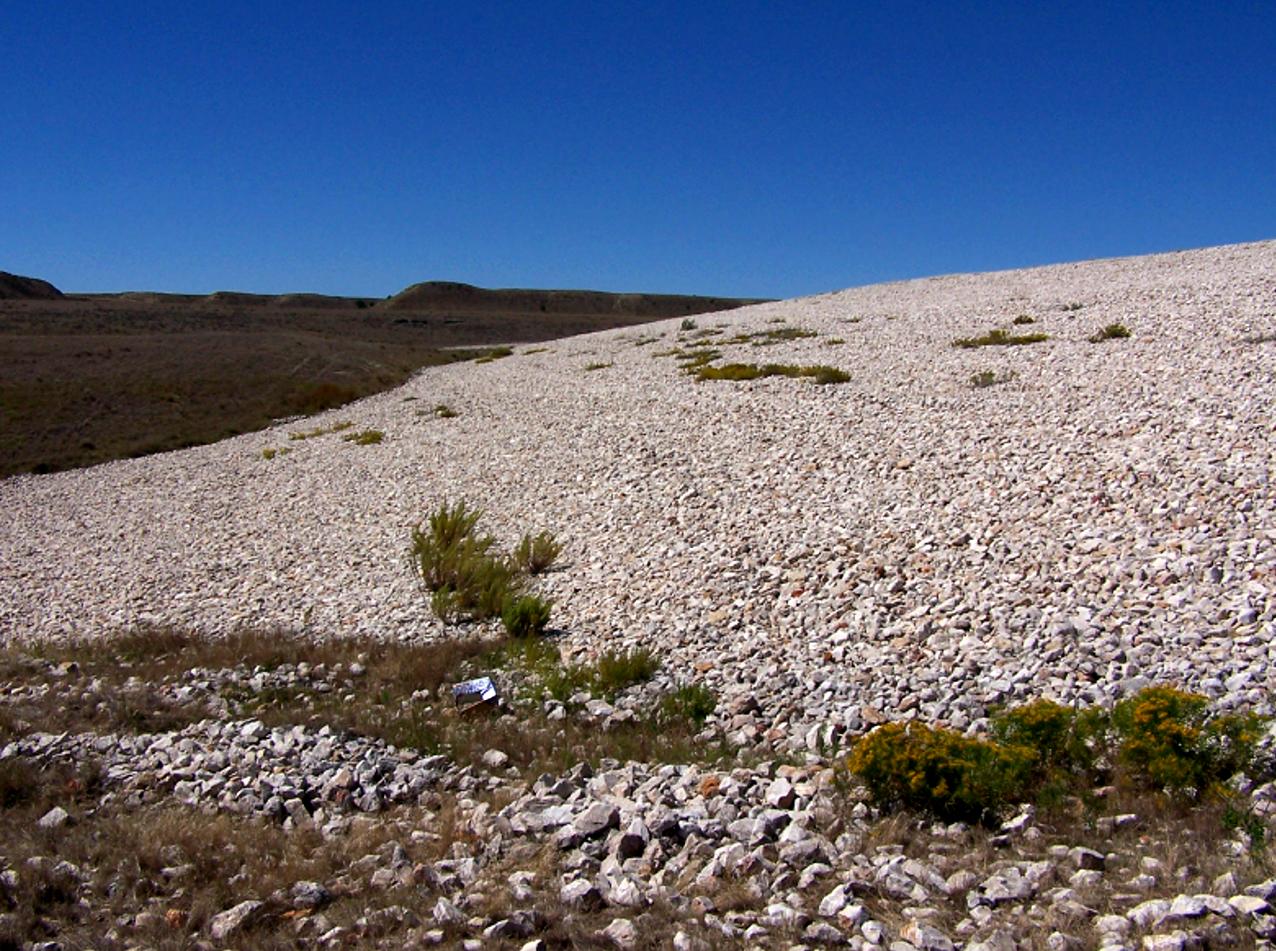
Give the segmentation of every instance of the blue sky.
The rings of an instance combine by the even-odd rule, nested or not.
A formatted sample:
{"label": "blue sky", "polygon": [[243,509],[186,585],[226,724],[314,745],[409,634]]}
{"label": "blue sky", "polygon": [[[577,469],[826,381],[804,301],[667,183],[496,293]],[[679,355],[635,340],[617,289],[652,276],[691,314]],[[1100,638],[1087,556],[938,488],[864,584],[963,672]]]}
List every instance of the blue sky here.
{"label": "blue sky", "polygon": [[1266,0],[1226,3],[558,3],[94,2],[10,0],[0,33],[0,269],[44,277],[66,290],[299,291],[384,296],[418,280],[452,279],[488,286],[563,287],[785,297],[904,277],[1150,252],[1276,237],[1276,6]]}

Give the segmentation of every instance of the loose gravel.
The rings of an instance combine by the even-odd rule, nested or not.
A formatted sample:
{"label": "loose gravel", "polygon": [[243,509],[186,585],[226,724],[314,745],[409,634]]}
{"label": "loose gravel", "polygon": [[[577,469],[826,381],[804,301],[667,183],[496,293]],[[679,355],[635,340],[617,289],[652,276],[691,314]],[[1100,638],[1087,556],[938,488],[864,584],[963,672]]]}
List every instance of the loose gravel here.
{"label": "loose gravel", "polygon": [[[170,623],[215,633],[246,625],[277,625],[321,637],[349,634],[428,640],[444,633],[405,562],[409,530],[444,500],[465,499],[484,508],[488,527],[511,545],[523,531],[552,530],[565,544],[561,567],[541,582],[570,645],[581,653],[643,645],[725,697],[752,695],[793,744],[813,746],[886,718],[917,717],[970,727],[995,703],[1040,696],[1102,703],[1155,681],[1191,687],[1228,706],[1269,712],[1276,675],[1276,510],[1272,421],[1276,416],[1276,241],[1180,253],[879,285],[697,318],[727,362],[830,364],[851,373],[851,382],[827,387],[796,379],[694,383],[662,349],[696,343],[677,321],[576,337],[491,362],[427,369],[403,387],[316,418],[193,449],[77,471],[0,481],[0,640],[15,642],[72,636],[105,636],[138,623]],[[953,340],[1011,327],[1021,313],[1050,339],[1026,346],[956,349]],[[381,445],[358,446],[333,434],[291,442],[288,433],[343,421],[385,432]],[[765,347],[723,343],[732,335],[801,326],[818,334]],[[1094,331],[1119,321],[1132,337],[1092,344]],[[1004,383],[973,386],[982,370]],[[264,448],[293,450],[266,460]],[[459,414],[438,419],[438,403]]]}

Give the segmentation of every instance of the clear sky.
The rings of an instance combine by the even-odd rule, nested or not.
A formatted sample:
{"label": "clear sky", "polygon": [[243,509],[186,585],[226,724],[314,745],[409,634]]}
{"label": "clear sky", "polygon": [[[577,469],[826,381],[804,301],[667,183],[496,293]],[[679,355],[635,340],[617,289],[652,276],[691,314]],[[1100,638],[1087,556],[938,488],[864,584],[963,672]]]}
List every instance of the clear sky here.
{"label": "clear sky", "polygon": [[482,3],[7,0],[0,26],[0,269],[42,277],[66,290],[297,291],[384,296],[418,280],[449,279],[489,286],[563,287],[785,297],[898,278],[1160,251],[1276,237],[1276,5],[1271,0],[1125,3],[801,2]]}

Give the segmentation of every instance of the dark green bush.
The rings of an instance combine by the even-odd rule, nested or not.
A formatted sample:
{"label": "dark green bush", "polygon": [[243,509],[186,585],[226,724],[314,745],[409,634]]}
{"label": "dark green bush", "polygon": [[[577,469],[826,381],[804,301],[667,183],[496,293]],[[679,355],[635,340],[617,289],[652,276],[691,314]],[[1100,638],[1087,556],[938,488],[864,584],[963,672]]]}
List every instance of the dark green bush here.
{"label": "dark green bush", "polygon": [[659,663],[653,652],[645,648],[638,648],[619,652],[608,651],[601,655],[595,663],[592,678],[592,684],[598,692],[612,696],[620,690],[633,684],[650,680],[659,667]]}

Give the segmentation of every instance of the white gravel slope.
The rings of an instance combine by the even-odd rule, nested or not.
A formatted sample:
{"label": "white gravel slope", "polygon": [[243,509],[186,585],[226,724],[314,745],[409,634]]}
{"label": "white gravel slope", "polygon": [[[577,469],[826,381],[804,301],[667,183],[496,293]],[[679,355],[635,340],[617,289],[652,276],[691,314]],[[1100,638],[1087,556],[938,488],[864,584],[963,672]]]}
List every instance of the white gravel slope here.
{"label": "white gravel slope", "polygon": [[[1276,333],[1276,241],[1180,253],[881,285],[699,317],[700,327],[766,331],[777,317],[821,335],[765,348],[727,347],[725,361],[831,363],[851,372],[851,384],[823,387],[788,379],[697,385],[657,352],[674,344],[679,321],[555,341],[550,351],[426,371],[402,388],[305,422],[194,449],[78,471],[0,481],[0,640],[103,634],[144,621],[170,621],[219,632],[242,624],[286,625],[325,635],[431,636],[441,631],[404,562],[409,528],[442,500],[464,498],[485,508],[487,526],[511,543],[523,529],[551,529],[565,542],[564,569],[546,577],[558,625],[584,650],[645,643],[718,690],[756,692],[790,734],[822,721],[857,729],[877,711],[969,722],[990,702],[1032,695],[1103,700],[1152,680],[1186,684],[1231,702],[1265,706],[1276,676],[1275,342],[1254,339]],[[958,350],[951,341],[1002,326],[1027,312],[1052,339],[1038,345]],[[360,447],[333,435],[289,443],[286,433],[346,419],[387,433],[383,445]],[[1134,331],[1130,339],[1094,345],[1086,337],[1113,320]],[[981,369],[1014,378],[986,389],[969,384]],[[456,420],[416,414],[439,402],[458,410]],[[261,449],[286,446],[293,452],[265,461]],[[663,331],[662,342],[636,347],[639,338]]]}

